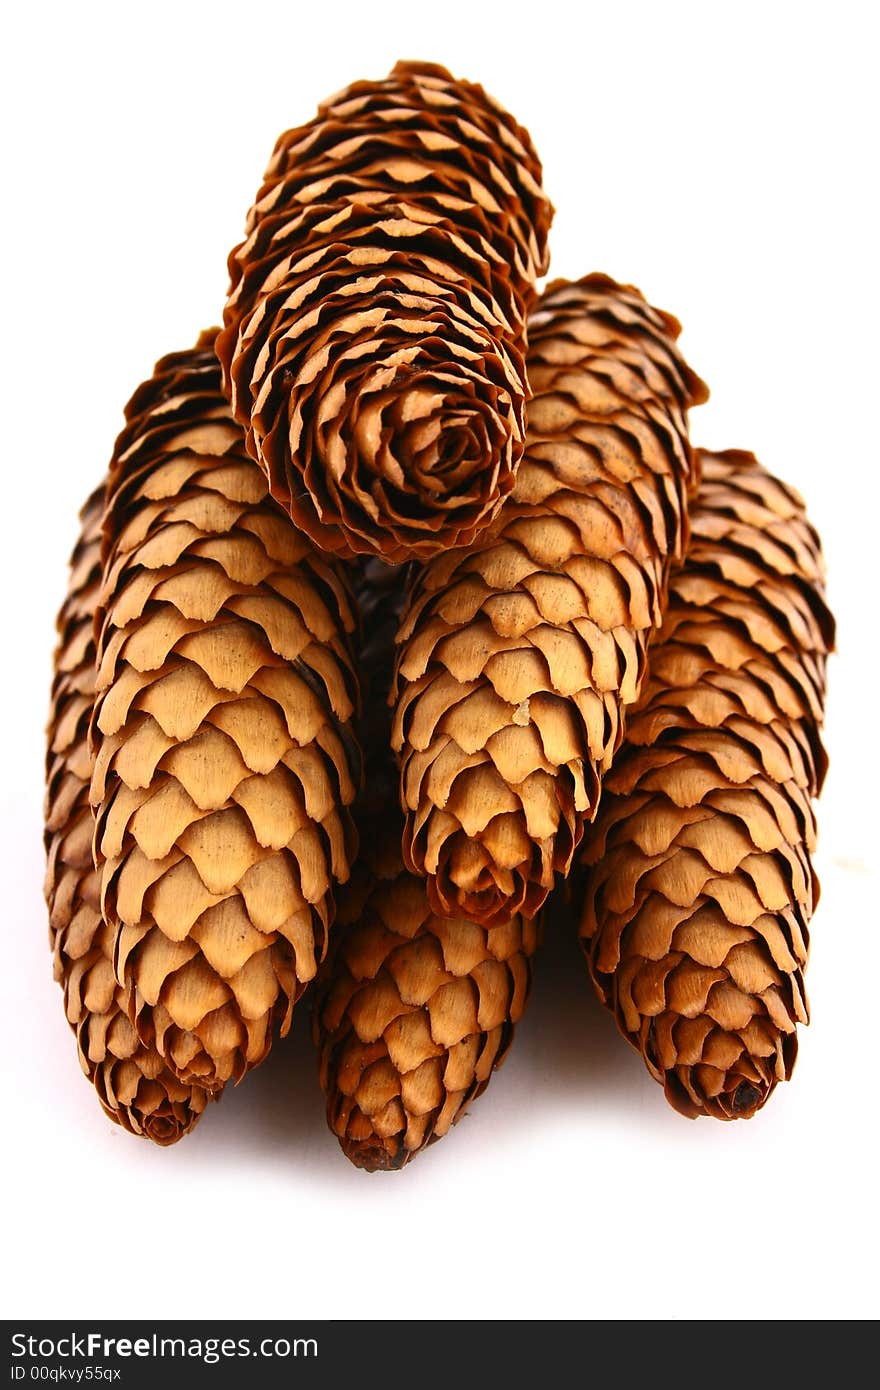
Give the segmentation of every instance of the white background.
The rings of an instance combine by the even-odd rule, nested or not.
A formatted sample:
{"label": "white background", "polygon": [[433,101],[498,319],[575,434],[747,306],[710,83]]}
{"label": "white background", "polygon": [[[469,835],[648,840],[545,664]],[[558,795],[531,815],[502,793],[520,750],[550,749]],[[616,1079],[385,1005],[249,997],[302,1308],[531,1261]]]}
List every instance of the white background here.
{"label": "white background", "polygon": [[[5,18],[2,349],[3,423],[3,960],[1,964],[6,1316],[863,1318],[877,1314],[877,833],[878,297],[876,8],[869,3],[603,4],[367,3],[154,3],[19,5]],[[226,262],[278,132],[311,116],[317,101],[358,76],[382,76],[399,56],[437,60],[492,90],[533,133],[556,208],[552,273],[573,276],[598,268],[634,284],[684,322],[683,348],[714,394],[691,419],[697,443],[753,448],[772,469],[800,487],[824,536],[839,630],[826,732],[833,765],[820,810],[822,901],[815,918],[809,982],[813,1015],[794,1078],[752,1122],[727,1125],[679,1118],[598,1006],[572,940],[556,935],[540,959],[533,1002],[508,1063],[458,1130],[400,1174],[368,1176],[349,1167],[325,1128],[303,1006],[291,1039],[172,1151],[131,1140],[106,1122],[80,1073],[50,968],[41,885],[42,745],[52,634],[78,507],[105,469],[126,399],[160,354],[187,345],[222,313]]]}

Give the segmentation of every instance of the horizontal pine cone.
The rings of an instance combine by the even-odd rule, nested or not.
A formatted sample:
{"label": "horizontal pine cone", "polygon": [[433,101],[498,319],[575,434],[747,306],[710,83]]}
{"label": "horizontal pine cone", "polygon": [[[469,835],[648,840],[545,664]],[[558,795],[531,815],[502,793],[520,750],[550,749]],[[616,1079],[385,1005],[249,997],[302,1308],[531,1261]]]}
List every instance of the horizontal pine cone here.
{"label": "horizontal pine cone", "polygon": [[374,678],[362,735],[367,759],[366,787],[358,806],[362,851],[349,883],[341,890],[337,926],[315,999],[314,1028],[329,1124],[352,1163],[371,1171],[401,1168],[428,1144],[445,1135],[473,1099],[480,1095],[505,1055],[527,999],[537,926],[518,917],[488,929],[461,919],[444,919],[431,912],[423,880],[405,871],[400,852],[402,821],[397,804],[396,779],[388,748],[388,712],[383,698],[390,675],[396,612],[402,593],[400,577],[374,562],[367,566],[359,592],[368,639],[362,658],[363,669]]}
{"label": "horizontal pine cone", "polygon": [[833,640],[833,621],[824,602],[821,547],[797,494],[767,473],[751,454],[702,454],[702,488],[692,512],[692,536],[686,562],[673,578],[665,624],[650,650],[650,677],[606,784],[598,818],[584,846],[589,870],[585,884],[581,933],[596,989],[677,1110],[688,1116],[748,1117],[761,1107],[780,1080],[789,1079],[796,1052],[796,1025],[808,1020],[803,980],[810,918],[819,892],[810,860],[816,833],[811,801],[821,787],[826,764],[818,733],[823,714],[825,661]]}
{"label": "horizontal pine cone", "polygon": [[132,1019],[144,1043],[155,1047],[182,1081],[217,1089],[265,1058],[276,1023],[287,1029],[293,1004],[324,957],[333,911],[332,883],[347,878],[356,840],[349,811],[360,776],[352,721],[358,696],[349,643],[355,620],[347,583],[333,563],[318,555],[267,494],[266,479],[247,453],[223,397],[210,333],[195,348],[164,358],[130,401],[111,465],[104,530],[104,567],[98,615],[97,695],[92,727],[95,760],[92,788],[103,913],[116,935],[116,973],[132,989]]}
{"label": "horizontal pine cone", "polygon": [[494,526],[473,545],[430,561],[417,576],[399,636],[393,744],[401,762],[401,793],[406,812],[404,859],[411,871],[426,875],[432,911],[492,925],[517,912],[534,915],[553,887],[554,873],[567,873],[585,824],[595,813],[601,781],[623,734],[624,711],[637,697],[645,674],[647,641],[660,622],[669,564],[683,553],[688,495],[696,483],[685,418],[688,407],[706,398],[705,386],[686,366],[675,344],[679,323],[648,305],[637,291],[596,274],[577,282],[550,285],[530,323],[528,439],[515,490]]}
{"label": "horizontal pine cone", "polygon": [[246,431],[248,449],[266,470],[272,489],[307,535],[328,552],[380,555],[392,563],[471,541],[492,518],[511,489],[523,445],[525,317],[535,297],[535,279],[547,269],[547,236],[552,210],[541,188],[541,166],[527,133],[479,86],[456,80],[442,67],[399,62],[385,80],[355,83],[323,104],[312,122],[281,135],[247,224],[245,241],[230,255],[231,287],[218,348],[235,415]]}
{"label": "horizontal pine cone", "polygon": [[71,559],[69,591],[58,617],[59,642],[55,654],[46,768],[45,844],[47,856],[46,893],[56,978],[63,988],[66,1015],[75,1033],[81,1065],[108,1116],[130,1132],[167,1146],[193,1128],[209,1098],[200,1086],[182,1084],[164,1064],[156,1049],[141,1043],[129,1019],[130,992],[117,984],[113,963],[114,936],[101,917],[98,878],[91,858],[94,821],[89,802],[90,765],[87,733],[94,700],[95,670],[94,620],[101,575],[101,527],[104,499],[103,486],[90,497],[81,514],[81,535]]}

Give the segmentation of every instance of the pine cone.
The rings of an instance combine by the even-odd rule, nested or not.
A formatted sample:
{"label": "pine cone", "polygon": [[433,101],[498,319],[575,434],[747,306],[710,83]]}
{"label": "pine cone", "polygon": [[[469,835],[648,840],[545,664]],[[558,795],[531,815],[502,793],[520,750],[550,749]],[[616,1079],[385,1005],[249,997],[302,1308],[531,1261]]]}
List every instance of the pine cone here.
{"label": "pine cone", "polygon": [[581,931],[596,989],[675,1107],[687,1116],[749,1117],[761,1106],[779,1081],[789,1078],[796,1054],[796,1025],[808,1020],[802,973],[807,958],[808,924],[819,891],[810,860],[816,834],[811,800],[820,790],[827,762],[818,735],[823,710],[825,657],[833,641],[833,621],[823,600],[821,548],[797,494],[770,476],[750,454],[702,454],[703,484],[692,514],[692,536],[687,561],[671,581],[668,612],[651,652],[650,676],[606,784],[600,812],[584,851],[592,870],[585,886]]}
{"label": "pine cone", "polygon": [[113,935],[101,918],[97,875],[92,862],[93,815],[88,800],[90,767],[87,733],[94,699],[95,667],[94,617],[100,580],[100,550],[104,487],[91,495],[81,514],[81,536],[71,559],[70,590],[58,616],[59,641],[55,656],[46,768],[45,842],[47,857],[46,893],[56,978],[64,990],[65,1012],[76,1036],[81,1065],[108,1116],[133,1134],[143,1135],[162,1145],[173,1143],[195,1125],[209,1097],[201,1087],[182,1084],[164,1065],[155,1049],[141,1044],[128,1017],[129,994],[116,983],[113,965]]}
{"label": "pine cone", "polygon": [[366,787],[358,806],[362,851],[349,883],[341,893],[335,939],[316,994],[314,1028],[330,1126],[352,1163],[371,1171],[400,1168],[429,1143],[444,1135],[487,1085],[493,1069],[503,1061],[526,1000],[537,933],[535,924],[514,918],[489,930],[461,919],[443,920],[430,911],[424,881],[405,872],[400,856],[401,817],[397,803],[396,778],[388,750],[388,712],[383,698],[390,676],[396,612],[403,594],[398,574],[373,562],[367,567],[360,590],[364,630],[371,634],[361,661],[375,683],[366,707],[363,735],[367,766]]}
{"label": "pine cone", "polygon": [[400,633],[393,744],[401,759],[401,796],[407,812],[403,860],[412,871],[427,875],[431,909],[492,925],[516,911],[532,916],[553,886],[554,872],[567,873],[586,821],[595,814],[601,780],[622,737],[624,710],[637,698],[644,675],[647,640],[660,619],[669,564],[683,552],[688,491],[695,484],[685,410],[706,397],[705,387],[684,363],[675,345],[679,323],[648,305],[637,291],[595,274],[575,283],[550,286],[530,322],[529,373],[534,396],[529,405],[527,447],[514,492],[491,531],[467,550],[444,554],[424,567],[415,584]]}
{"label": "pine cone", "polygon": [[265,477],[248,456],[221,393],[219,369],[206,333],[195,349],[165,357],[131,399],[111,465],[104,530],[104,569],[99,611],[97,697],[92,726],[95,758],[92,788],[103,913],[117,935],[116,973],[133,988],[133,1020],[145,1044],[155,1046],[180,1078],[215,1089],[265,1058],[276,1020],[287,1030],[292,1006],[322,960],[333,909],[332,882],[347,877],[355,841],[348,807],[358,778],[358,754],[350,722],[357,694],[348,636],[355,624],[347,585],[338,569],[316,553],[267,495]]}
{"label": "pine cone", "polygon": [[248,449],[267,471],[272,491],[320,547],[343,554],[375,554],[395,562],[470,541],[491,519],[512,487],[523,443],[525,316],[534,298],[535,278],[547,270],[547,236],[552,210],[541,188],[541,166],[528,135],[481,87],[456,80],[442,67],[400,62],[385,80],[354,84],[322,105],[313,121],[280,137],[248,222],[246,239],[230,256],[231,288],[218,348],[236,417],[246,427]]}

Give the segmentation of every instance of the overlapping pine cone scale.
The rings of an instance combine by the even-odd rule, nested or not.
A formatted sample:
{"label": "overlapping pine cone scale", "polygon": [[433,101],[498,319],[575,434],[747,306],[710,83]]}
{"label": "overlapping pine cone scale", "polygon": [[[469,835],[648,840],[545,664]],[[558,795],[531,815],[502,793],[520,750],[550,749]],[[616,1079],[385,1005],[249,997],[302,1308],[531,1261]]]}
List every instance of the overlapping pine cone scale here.
{"label": "overlapping pine cone scale", "polygon": [[367,761],[366,787],[358,807],[362,849],[350,882],[341,890],[336,931],[316,995],[314,1029],[330,1127],[353,1164],[371,1171],[401,1168],[428,1144],[444,1135],[485,1087],[506,1054],[526,1001],[530,980],[530,960],[537,944],[538,924],[515,916],[490,929],[460,918],[442,918],[430,910],[424,880],[405,870],[400,853],[402,821],[397,802],[396,777],[388,749],[388,712],[383,698],[391,673],[391,653],[402,592],[400,575],[372,561],[365,569],[359,591],[367,639],[361,665],[374,681],[365,712],[363,740]]}
{"label": "overlapping pine cone scale", "polygon": [[816,840],[812,800],[821,787],[827,761],[820,742],[826,656],[835,632],[824,598],[821,547],[797,494],[763,470],[751,454],[702,454],[702,487],[692,513],[692,536],[686,561],[671,580],[668,613],[651,649],[650,675],[606,784],[599,814],[583,849],[587,865],[581,935],[597,990],[676,1108],[687,1116],[749,1117],[761,1107],[780,1080],[789,1079],[797,1051],[796,1026],[809,1018],[802,974],[807,960],[808,924],[819,893],[810,858]]}
{"label": "overlapping pine cone scale", "polygon": [[101,526],[104,498],[103,486],[90,497],[81,514],[81,535],[71,560],[69,591],[59,615],[47,743],[45,825],[47,868],[45,888],[54,958],[54,974],[63,989],[66,1015],[76,1035],[80,1063],[108,1116],[130,1132],[167,1146],[193,1128],[209,1098],[200,1086],[183,1084],[165,1065],[155,1049],[140,1042],[128,1016],[128,992],[116,982],[113,963],[113,934],[101,917],[99,884],[92,857],[93,817],[89,802],[90,763],[87,734],[94,700],[95,670],[94,618],[101,578]]}
{"label": "overlapping pine cone scale", "polygon": [[622,736],[625,709],[636,700],[643,680],[647,640],[660,621],[668,569],[685,544],[687,500],[696,482],[686,423],[687,408],[705,398],[704,384],[688,369],[675,345],[679,324],[647,304],[638,292],[595,274],[577,282],[550,285],[530,323],[528,439],[514,491],[494,526],[470,547],[435,558],[417,576],[399,635],[393,740],[401,765],[401,793],[406,812],[404,859],[411,871],[427,875],[431,908],[491,925],[515,912],[534,915],[552,888],[555,873],[566,873],[586,822],[595,814],[600,785]]}
{"label": "overlapping pine cone scale", "polygon": [[97,696],[92,726],[95,761],[92,786],[102,910],[116,937],[116,974],[131,987],[131,1018],[145,1044],[154,1046],[181,1080],[216,1090],[265,1058],[276,1025],[289,1026],[290,1010],[323,959],[333,912],[333,883],[347,878],[356,840],[349,809],[359,777],[359,752],[352,732],[357,690],[350,649],[354,612],[347,582],[334,563],[319,555],[268,495],[264,474],[248,456],[224,399],[210,332],[191,350],[166,357],[131,400],[112,461],[104,533],[104,565],[98,617]]}
{"label": "overlapping pine cone scale", "polygon": [[541,166],[527,133],[478,86],[458,80],[434,65],[399,63],[384,81],[357,83],[323,104],[313,121],[280,137],[247,225],[245,241],[230,255],[231,287],[218,349],[236,418],[245,426],[248,449],[267,471],[273,491],[307,533],[327,551],[380,555],[392,562],[434,554],[448,544],[466,544],[489,522],[512,487],[523,445],[525,317],[535,298],[535,279],[547,269],[547,236],[552,210],[541,188]]}

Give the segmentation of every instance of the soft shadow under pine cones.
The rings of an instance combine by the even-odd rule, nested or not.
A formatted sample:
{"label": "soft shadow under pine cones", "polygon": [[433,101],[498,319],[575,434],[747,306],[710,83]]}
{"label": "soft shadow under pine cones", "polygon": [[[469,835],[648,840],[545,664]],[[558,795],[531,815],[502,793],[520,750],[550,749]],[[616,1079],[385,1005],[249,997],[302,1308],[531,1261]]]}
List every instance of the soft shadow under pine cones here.
{"label": "soft shadow under pine cones", "polygon": [[[405,1173],[429,1172],[447,1150],[466,1159],[469,1144],[497,1144],[500,1162],[507,1146],[521,1144],[523,1103],[533,1115],[562,1116],[575,1104],[634,1128],[643,1123],[646,1104],[654,1110],[655,1088],[633,1051],[620,1047],[613,1021],[584,987],[583,967],[570,906],[554,901],[537,960],[529,1007],[517,1033],[516,1047],[478,1106],[466,1112],[441,1145],[429,1145],[416,1164],[407,1163]],[[207,1120],[187,1142],[186,1149],[198,1149],[198,1162],[222,1167],[246,1153],[247,1161],[308,1175],[324,1183],[346,1182],[363,1172],[336,1160],[333,1141],[328,1134],[307,1013],[298,1015],[288,1036],[277,1043],[264,1064],[242,1085],[226,1092],[220,1105],[210,1108]],[[660,1108],[654,1115],[655,1122],[679,1123],[675,1115]]]}

